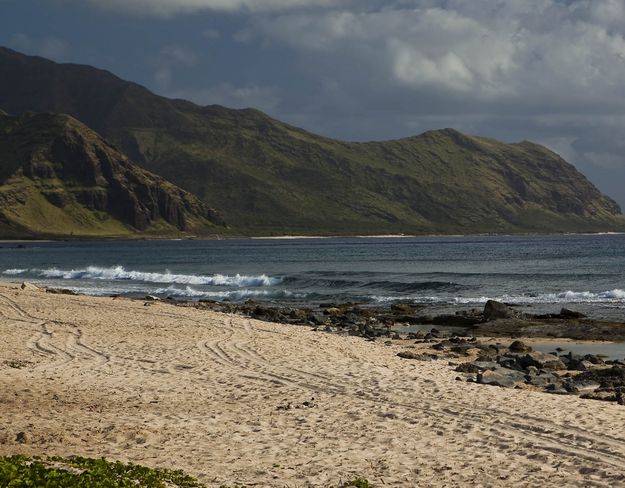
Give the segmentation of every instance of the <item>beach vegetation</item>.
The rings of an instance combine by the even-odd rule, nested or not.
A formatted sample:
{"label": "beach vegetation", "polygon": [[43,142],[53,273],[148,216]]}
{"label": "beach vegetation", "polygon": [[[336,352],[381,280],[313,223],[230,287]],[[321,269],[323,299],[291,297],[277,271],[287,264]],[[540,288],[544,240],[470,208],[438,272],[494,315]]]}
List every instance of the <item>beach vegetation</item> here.
{"label": "beach vegetation", "polygon": [[103,459],[94,459],[75,456],[67,458],[55,457],[38,458],[17,455],[9,457],[0,457],[0,488],[20,488],[35,487],[58,488],[200,488],[204,486],[194,478],[179,470],[172,470],[157,468],[150,468],[130,463],[113,462]]}

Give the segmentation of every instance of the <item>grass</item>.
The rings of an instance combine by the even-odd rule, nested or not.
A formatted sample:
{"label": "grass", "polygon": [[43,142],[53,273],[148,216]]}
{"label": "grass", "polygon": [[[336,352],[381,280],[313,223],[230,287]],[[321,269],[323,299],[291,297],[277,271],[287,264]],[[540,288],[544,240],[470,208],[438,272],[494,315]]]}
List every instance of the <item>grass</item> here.
{"label": "grass", "polygon": [[[0,457],[0,488],[158,488],[206,488],[199,481],[180,470],[173,470],[157,468],[150,468],[134,464],[109,461],[103,458],[95,459],[76,456],[66,458],[58,457],[29,457],[18,455],[7,457]],[[339,484],[337,488],[373,488],[365,478],[356,478],[351,481]],[[219,488],[247,488],[243,485],[223,485]]]}

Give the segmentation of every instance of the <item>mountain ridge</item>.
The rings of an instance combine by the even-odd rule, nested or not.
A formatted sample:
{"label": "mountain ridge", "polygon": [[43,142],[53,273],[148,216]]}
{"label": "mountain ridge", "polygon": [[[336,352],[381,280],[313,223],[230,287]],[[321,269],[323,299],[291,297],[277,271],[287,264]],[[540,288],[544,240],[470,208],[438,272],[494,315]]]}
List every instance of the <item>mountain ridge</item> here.
{"label": "mountain ridge", "polygon": [[100,136],[69,115],[49,113],[26,113],[19,116],[0,115],[0,229],[9,235],[75,237],[107,237],[149,234],[178,236],[213,231],[224,223],[219,216],[193,196],[161,178],[136,166]]}
{"label": "mountain ridge", "polygon": [[582,174],[552,151],[530,142],[506,144],[491,139],[465,135],[454,129],[437,130],[406,138],[384,141],[348,142],[320,136],[279,121],[255,109],[230,109],[217,105],[203,107],[184,100],[163,98],[134,83],[125,81],[108,72],[84,65],[65,65],[0,48],[0,108],[17,113],[29,110],[66,112],[81,120],[112,142],[139,165],[193,193],[210,206],[222,210],[225,220],[243,235],[316,234],[571,232],[625,230],[625,221],[616,202],[600,193]]}

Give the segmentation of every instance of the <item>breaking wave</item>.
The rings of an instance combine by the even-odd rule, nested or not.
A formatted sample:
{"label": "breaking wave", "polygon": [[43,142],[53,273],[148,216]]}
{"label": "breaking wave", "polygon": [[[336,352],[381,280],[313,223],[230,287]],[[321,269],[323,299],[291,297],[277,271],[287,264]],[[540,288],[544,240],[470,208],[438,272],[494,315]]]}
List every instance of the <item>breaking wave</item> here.
{"label": "breaking wave", "polygon": [[131,281],[138,281],[152,283],[167,283],[193,285],[250,287],[260,287],[273,286],[281,283],[282,279],[277,277],[271,277],[265,274],[255,276],[214,274],[209,276],[203,275],[197,275],[177,274],[166,271],[162,273],[127,270],[122,266],[108,267],[89,266],[82,269],[65,270],[56,268],[40,269],[8,269],[2,274],[14,276],[29,274],[40,278],[74,280],[82,280]]}
{"label": "breaking wave", "polygon": [[482,304],[490,300],[494,300],[507,303],[524,304],[574,303],[625,303],[625,290],[619,289],[615,289],[602,292],[596,292],[585,291],[581,292],[567,291],[555,293],[512,295],[505,295],[489,297],[484,296],[478,297],[452,297],[430,296],[372,296],[373,301],[380,303],[387,303],[399,301],[411,301],[415,303],[428,304]]}

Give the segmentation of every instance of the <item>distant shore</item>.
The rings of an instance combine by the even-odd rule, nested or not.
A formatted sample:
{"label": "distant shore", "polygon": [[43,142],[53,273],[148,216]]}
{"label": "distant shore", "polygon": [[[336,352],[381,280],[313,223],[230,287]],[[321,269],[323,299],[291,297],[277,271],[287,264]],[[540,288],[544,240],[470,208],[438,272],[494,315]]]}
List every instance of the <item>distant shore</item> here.
{"label": "distant shore", "polygon": [[554,236],[605,236],[625,235],[625,232],[553,232],[485,233],[451,234],[437,233],[411,234],[330,234],[308,235],[304,234],[262,235],[236,235],[232,234],[195,236],[196,235],[180,236],[148,236],[139,234],[135,236],[104,236],[94,237],[86,236],[40,237],[9,239],[0,239],[0,244],[42,242],[69,242],[126,241],[130,242],[139,241],[178,241],[195,240],[199,241],[228,240],[270,240],[327,239],[355,238],[366,239],[397,239],[420,238],[454,238],[477,237],[511,237]]}

